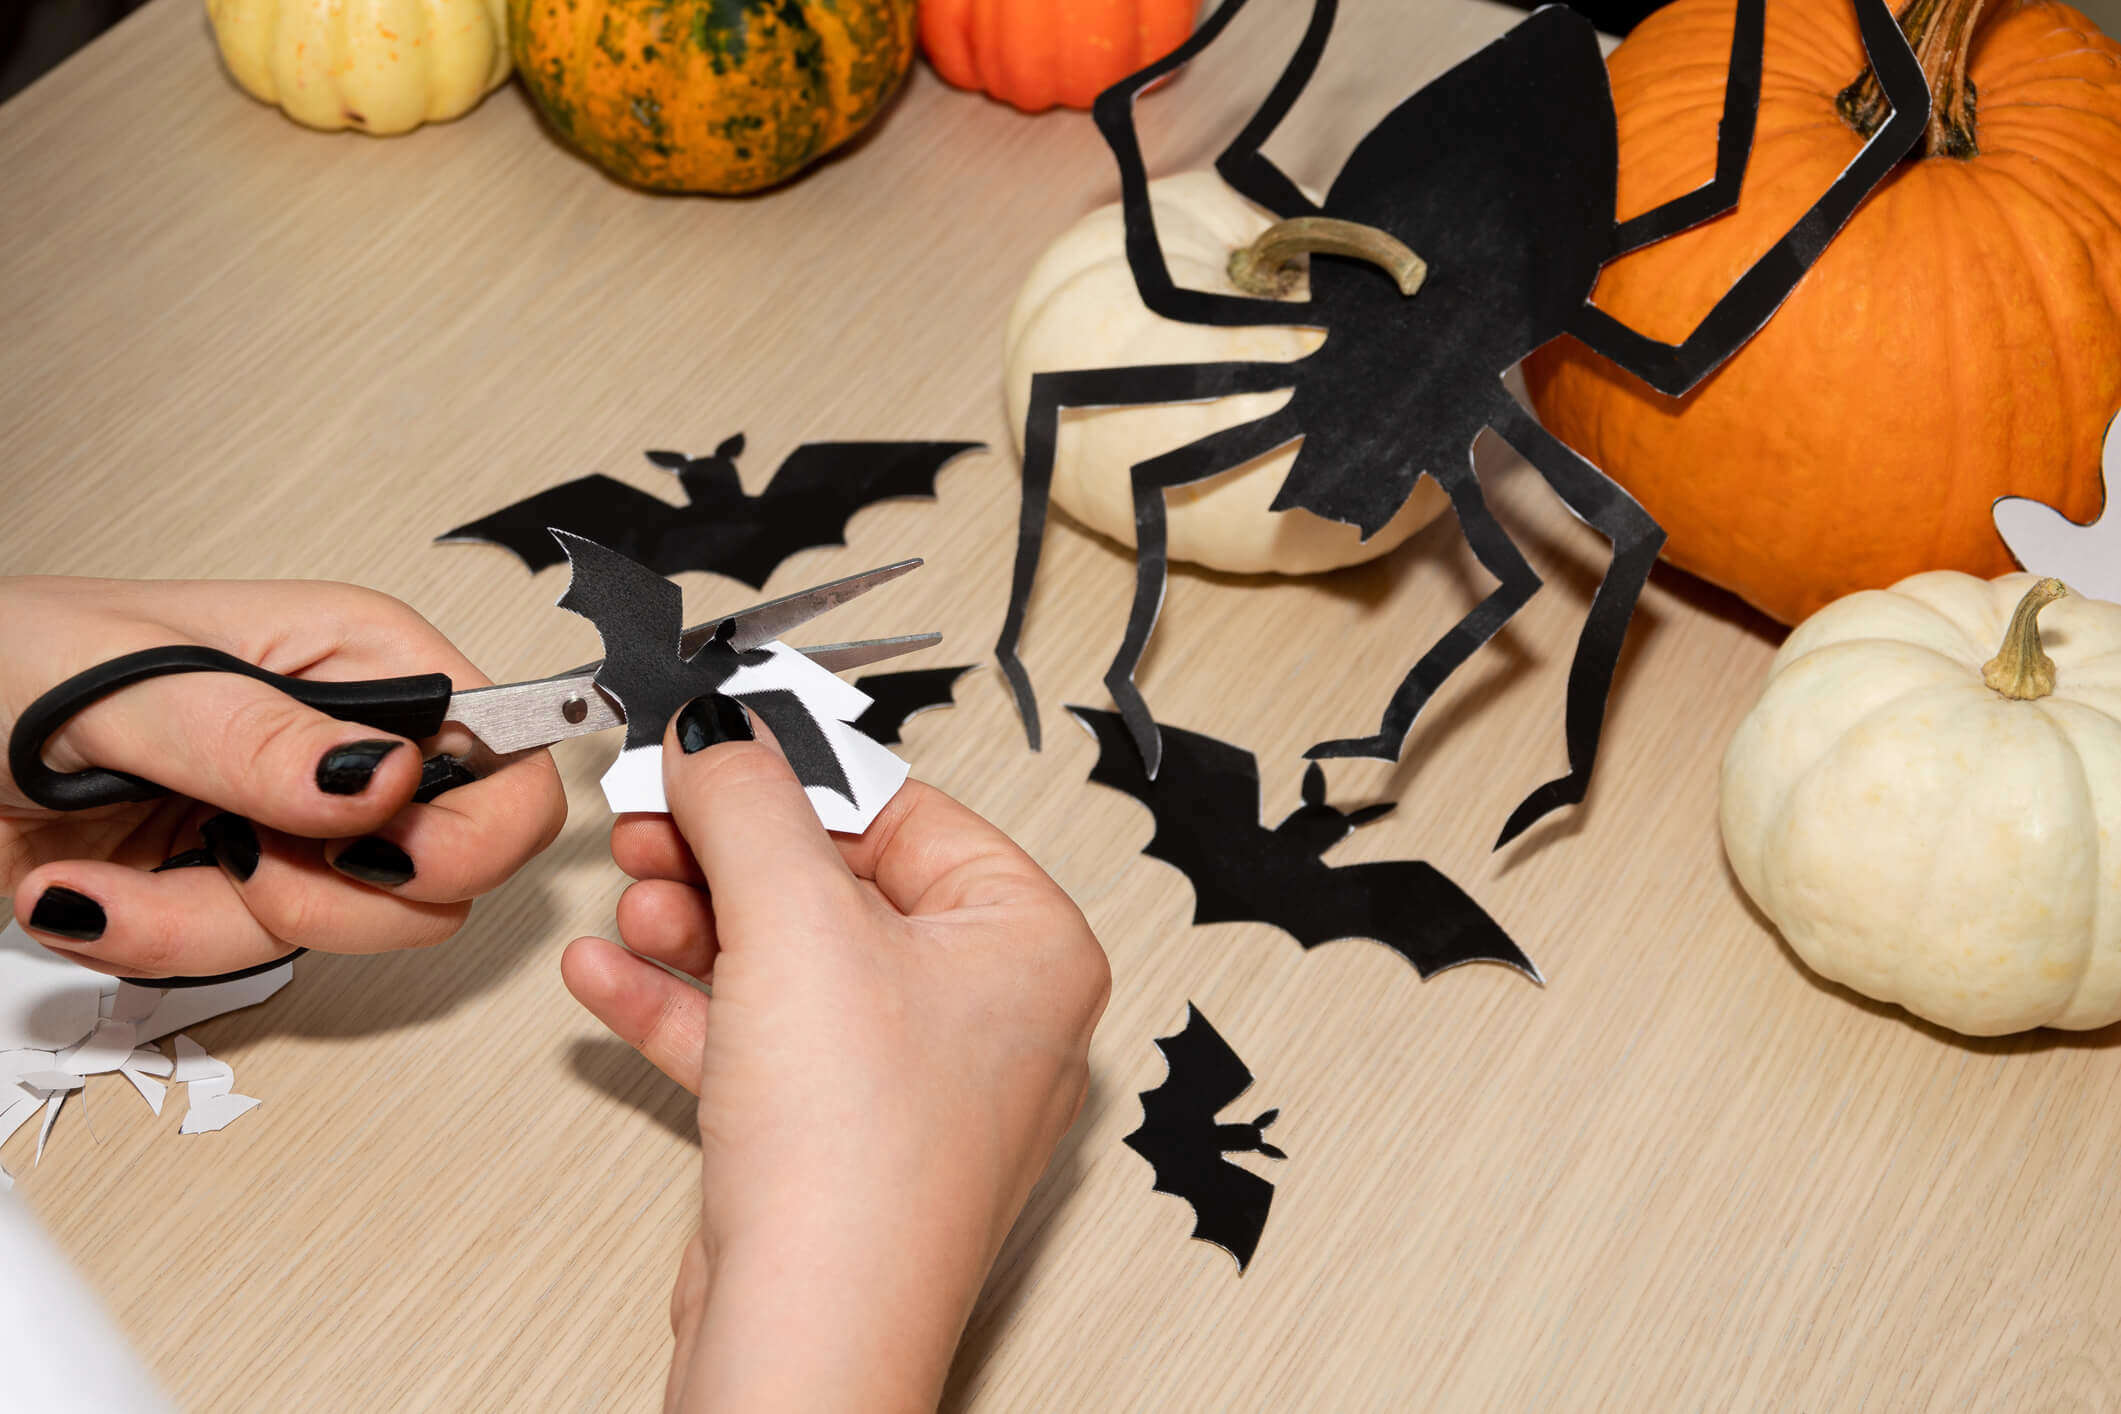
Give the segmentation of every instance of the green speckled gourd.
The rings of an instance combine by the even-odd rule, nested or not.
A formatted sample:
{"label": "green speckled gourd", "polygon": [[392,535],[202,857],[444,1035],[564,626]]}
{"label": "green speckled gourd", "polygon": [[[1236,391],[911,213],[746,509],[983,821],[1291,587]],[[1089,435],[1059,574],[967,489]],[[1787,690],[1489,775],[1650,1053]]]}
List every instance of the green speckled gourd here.
{"label": "green speckled gourd", "polygon": [[556,133],[615,177],[638,186],[661,191],[739,194],[779,184],[860,132],[875,116],[909,69],[915,41],[916,0],[509,0],[510,43],[515,64],[534,100]]}

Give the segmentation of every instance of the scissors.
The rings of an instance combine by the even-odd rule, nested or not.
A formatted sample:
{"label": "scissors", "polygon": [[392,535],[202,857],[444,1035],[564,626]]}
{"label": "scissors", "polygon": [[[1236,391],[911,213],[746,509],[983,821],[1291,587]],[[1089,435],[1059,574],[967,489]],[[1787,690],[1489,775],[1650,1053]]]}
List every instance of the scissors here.
{"label": "scissors", "polygon": [[[170,645],[121,655],[76,674],[40,696],[21,713],[9,738],[8,763],[16,784],[30,800],[49,809],[71,811],[151,799],[168,792],[161,786],[131,774],[95,767],[59,773],[42,760],[47,740],[82,710],[119,689],[158,676],[195,671],[230,672],[256,679],[329,716],[415,739],[432,736],[448,721],[468,729],[489,752],[501,757],[623,724],[623,709],[595,683],[602,659],[539,679],[458,691],[445,673],[356,681],[322,681],[281,676],[216,649],[195,645]],[[923,564],[917,557],[855,574],[716,618],[683,631],[679,648],[688,657],[720,632],[735,651],[751,650]],[[930,632],[816,646],[797,650],[824,668],[837,673],[933,646],[942,635]]]}

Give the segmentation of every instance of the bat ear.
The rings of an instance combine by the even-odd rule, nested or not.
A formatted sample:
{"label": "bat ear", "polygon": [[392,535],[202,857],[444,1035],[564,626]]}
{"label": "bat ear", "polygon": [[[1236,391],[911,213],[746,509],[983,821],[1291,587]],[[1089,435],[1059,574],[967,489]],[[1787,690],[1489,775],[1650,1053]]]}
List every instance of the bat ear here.
{"label": "bat ear", "polygon": [[715,455],[721,458],[733,460],[743,453],[745,445],[744,435],[740,432],[727,439],[716,448]]}
{"label": "bat ear", "polygon": [[1306,805],[1315,806],[1325,804],[1325,786],[1322,769],[1314,760],[1307,768],[1302,785],[1302,799]]}
{"label": "bat ear", "polygon": [[1271,1126],[1279,1117],[1279,1106],[1261,1113],[1253,1122],[1254,1127],[1261,1129]]}
{"label": "bat ear", "polygon": [[1286,1153],[1273,1144],[1262,1141],[1256,1151],[1265,1157],[1277,1160],[1286,1160]]}
{"label": "bat ear", "polygon": [[1384,816],[1396,809],[1396,804],[1392,802],[1385,802],[1364,807],[1348,813],[1347,818],[1350,828],[1360,827]]}
{"label": "bat ear", "polygon": [[646,458],[654,464],[667,470],[680,471],[688,464],[689,460],[683,453],[665,450],[650,450],[645,453]]}

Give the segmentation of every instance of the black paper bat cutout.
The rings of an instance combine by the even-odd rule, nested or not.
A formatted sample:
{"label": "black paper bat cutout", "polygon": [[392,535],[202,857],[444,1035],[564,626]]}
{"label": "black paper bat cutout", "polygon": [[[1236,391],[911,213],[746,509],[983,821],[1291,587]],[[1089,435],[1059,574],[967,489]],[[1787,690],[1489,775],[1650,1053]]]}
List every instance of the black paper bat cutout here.
{"label": "black paper bat cutout", "polygon": [[929,710],[954,706],[954,684],[976,665],[969,665],[871,674],[855,679],[854,686],[875,700],[852,725],[882,745],[892,746],[902,741],[902,728],[909,719]]}
{"label": "black paper bat cutout", "polygon": [[1479,960],[1505,964],[1544,984],[1534,964],[1470,896],[1430,864],[1413,859],[1329,866],[1321,856],[1353,830],[1393,810],[1389,802],[1344,812],[1325,802],[1323,772],[1314,762],[1305,772],[1302,806],[1271,829],[1261,825],[1259,779],[1252,753],[1210,737],[1163,725],[1164,767],[1153,781],[1147,777],[1138,751],[1118,714],[1070,706],[1098,741],[1099,758],[1089,780],[1130,794],[1152,812],[1156,831],[1141,852],[1182,870],[1195,888],[1194,923],[1261,921],[1291,934],[1306,949],[1344,938],[1370,938],[1401,954],[1425,979],[1446,968]]}
{"label": "black paper bat cutout", "polygon": [[437,537],[438,542],[480,541],[494,542],[516,553],[534,573],[561,561],[547,529],[558,528],[605,545],[661,574],[709,570],[761,589],[781,560],[805,548],[842,545],[846,524],[855,511],[886,499],[934,496],[936,473],[952,459],[983,444],[963,442],[832,442],[804,444],[791,453],[758,497],[745,494],[735,467],[745,443],[741,433],[723,442],[710,457],[692,458],[672,451],[648,451],[648,460],[676,474],[689,501],[680,508],[598,473],[551,488]]}
{"label": "black paper bat cutout", "polygon": [[1216,161],[1229,186],[1277,216],[1354,223],[1427,264],[1425,280],[1346,255],[1312,253],[1306,301],[1203,292],[1174,284],[1159,241],[1133,115],[1136,96],[1211,45],[1247,0],[1226,0],[1185,44],[1099,96],[1093,116],[1117,159],[1128,263],[1145,306],[1165,318],[1211,326],[1299,325],[1324,331],[1322,346],[1294,362],[1223,362],[1040,372],[1033,377],[1023,444],[1023,501],[1011,598],[996,651],[1035,750],[1041,737],[1035,697],[1017,649],[1038,564],[1062,410],[1206,400],[1234,393],[1288,391],[1279,409],[1137,464],[1130,470],[1137,529],[1137,587],[1124,638],[1105,680],[1153,778],[1161,763],[1157,726],[1133,679],[1158,616],[1167,572],[1165,493],[1302,442],[1272,508],[1300,507],[1374,535],[1399,510],[1425,473],[1446,490],[1471,549],[1500,584],[1412,666],[1386,708],[1376,735],[1319,742],[1308,756],[1397,758],[1417,714],[1451,673],[1505,624],[1542,582],[1486,505],[1471,462],[1474,439],[1490,427],[1526,458],[1572,511],[1611,540],[1614,553],[1581,629],[1569,678],[1565,727],[1569,771],[1531,792],[1506,821],[1498,847],[1547,813],[1585,798],[1619,648],[1664,533],[1630,496],[1549,432],[1502,385],[1505,371],[1549,340],[1567,332],[1664,393],[1680,396],[1715,369],[1765,323],[1859,204],[1921,136],[1929,110],[1926,81],[1884,0],[1850,0],[1894,113],[1798,222],[1746,272],[1679,344],[1661,343],[1624,326],[1589,301],[1601,265],[1731,209],[1737,202],[1757,120],[1766,0],[1738,0],[1714,177],[1698,189],[1625,220],[1616,220],[1617,140],[1612,94],[1594,29],[1572,10],[1550,5],[1406,99],[1359,142],[1320,203],[1313,203],[1261,151],[1313,75],[1336,12],[1335,0],[1315,0],[1307,30],[1273,90]]}
{"label": "black paper bat cutout", "polygon": [[1149,1162],[1155,1175],[1153,1190],[1185,1198],[1196,1214],[1192,1236],[1220,1247],[1232,1254],[1241,1275],[1256,1250],[1271,1205],[1273,1184],[1222,1156],[1233,1152],[1257,1152],[1279,1161],[1287,1156],[1262,1134],[1279,1117],[1279,1108],[1268,1109],[1250,1123],[1218,1124],[1216,1113],[1250,1088],[1253,1078],[1248,1068],[1190,1001],[1185,1029],[1155,1042],[1167,1062],[1167,1077],[1158,1087],[1141,1093],[1143,1123],[1122,1141]]}
{"label": "black paper bat cutout", "polygon": [[[557,604],[590,620],[600,636],[605,656],[594,683],[617,703],[626,720],[625,750],[658,745],[671,718],[689,701],[720,689],[739,669],[770,661],[770,649],[738,652],[727,643],[728,624],[690,657],[682,656],[682,594],[677,585],[600,544],[565,531],[549,531],[571,565],[571,579]],[[830,738],[795,692],[768,690],[734,695],[769,726],[803,786],[830,789],[855,804],[852,784]]]}

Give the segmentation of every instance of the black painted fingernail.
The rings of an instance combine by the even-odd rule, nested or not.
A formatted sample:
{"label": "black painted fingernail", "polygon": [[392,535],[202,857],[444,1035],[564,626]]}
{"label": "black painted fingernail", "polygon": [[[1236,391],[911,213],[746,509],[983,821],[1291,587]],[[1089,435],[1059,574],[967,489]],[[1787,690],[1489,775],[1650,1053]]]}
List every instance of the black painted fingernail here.
{"label": "black painted fingernail", "polygon": [[336,870],[360,881],[383,887],[395,887],[410,881],[415,875],[415,866],[407,853],[392,842],[375,836],[366,836],[354,840],[330,862]]}
{"label": "black painted fingernail", "polygon": [[105,930],[107,919],[103,908],[93,900],[78,892],[62,886],[50,886],[40,896],[31,913],[28,926],[32,930],[76,941],[91,942],[99,938]]}
{"label": "black painted fingernail", "polygon": [[343,744],[328,751],[319,762],[316,771],[316,783],[323,792],[336,795],[355,795],[366,789],[380,761],[404,743],[396,741],[372,739]]}
{"label": "black painted fingernail", "polygon": [[261,856],[260,844],[255,829],[247,819],[231,813],[224,813],[207,820],[201,828],[202,836],[216,863],[239,882],[248,882],[257,869]]}
{"label": "black painted fingernail", "polygon": [[180,852],[164,860],[150,871],[157,873],[196,867],[218,867],[218,863],[211,851],[205,848],[197,848]]}
{"label": "black painted fingernail", "polygon": [[413,797],[414,803],[426,803],[444,792],[474,782],[477,778],[464,762],[451,755],[439,754],[424,760],[419,786]]}
{"label": "black painted fingernail", "polygon": [[675,720],[678,743],[685,753],[692,754],[712,745],[728,741],[755,739],[755,732],[745,708],[733,698],[719,693],[712,693],[693,700],[680,710]]}

